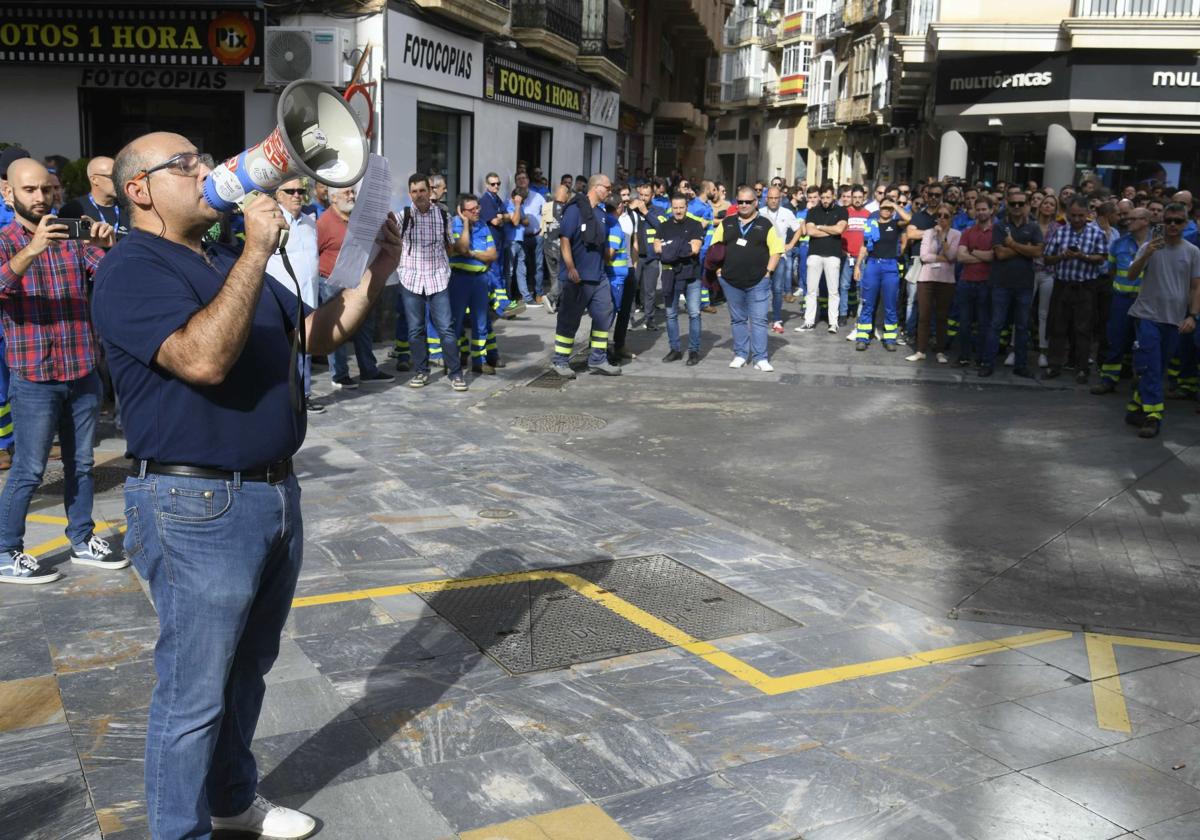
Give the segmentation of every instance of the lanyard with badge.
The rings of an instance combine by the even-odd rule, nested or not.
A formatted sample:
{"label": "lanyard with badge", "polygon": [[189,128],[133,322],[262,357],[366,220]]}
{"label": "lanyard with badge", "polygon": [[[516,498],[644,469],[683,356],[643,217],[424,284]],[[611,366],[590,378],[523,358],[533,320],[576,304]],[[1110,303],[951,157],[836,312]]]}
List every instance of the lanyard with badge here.
{"label": "lanyard with badge", "polygon": [[[100,207],[95,201],[93,196],[89,193],[87,197],[89,201],[96,210],[97,212],[99,222],[104,222],[105,220],[104,214]],[[118,205],[114,204],[112,208],[115,215],[114,229],[120,228],[120,209]]]}
{"label": "lanyard with badge", "polygon": [[738,223],[740,233],[740,237],[735,244],[741,247],[746,247],[748,243],[746,237],[747,233],[753,228],[755,222],[754,218],[746,224]]}

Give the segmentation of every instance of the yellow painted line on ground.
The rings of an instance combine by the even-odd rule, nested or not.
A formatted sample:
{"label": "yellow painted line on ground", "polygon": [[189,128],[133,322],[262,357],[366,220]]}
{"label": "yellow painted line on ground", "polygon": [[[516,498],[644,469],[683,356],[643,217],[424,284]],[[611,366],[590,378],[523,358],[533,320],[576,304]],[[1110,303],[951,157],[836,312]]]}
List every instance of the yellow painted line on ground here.
{"label": "yellow painted line on ground", "polygon": [[25,521],[42,524],[48,524],[67,525],[69,520],[65,517],[52,516],[41,514],[28,514]]}
{"label": "yellow painted line on ground", "polygon": [[482,828],[460,832],[460,840],[581,840],[632,840],[631,836],[625,831],[597,805],[589,803],[522,818]]}
{"label": "yellow painted line on ground", "polygon": [[553,580],[592,600],[639,627],[694,655],[768,695],[775,695],[798,690],[972,658],[998,652],[1071,638],[1073,634],[1066,631],[1042,631],[997,639],[958,645],[877,660],[780,676],[771,676],[731,654],[692,636],[596,584],[574,574],[553,570],[538,570],[460,579],[446,579],[295,598],[293,607],[306,607],[402,594],[421,594],[524,582]]}
{"label": "yellow painted line on ground", "polygon": [[[70,545],[69,539],[65,536],[60,536],[35,546],[26,550],[27,553],[35,557],[41,557]],[[107,530],[111,533],[124,533],[127,526],[123,523],[113,523],[105,521],[96,521],[96,533]],[[67,520],[63,519],[61,524],[65,524]]]}
{"label": "yellow painted line on ground", "polygon": [[1132,729],[1122,688],[1113,644],[1109,637],[1085,632],[1085,642],[1091,674],[1093,698],[1098,727],[1104,730],[1131,733]]}

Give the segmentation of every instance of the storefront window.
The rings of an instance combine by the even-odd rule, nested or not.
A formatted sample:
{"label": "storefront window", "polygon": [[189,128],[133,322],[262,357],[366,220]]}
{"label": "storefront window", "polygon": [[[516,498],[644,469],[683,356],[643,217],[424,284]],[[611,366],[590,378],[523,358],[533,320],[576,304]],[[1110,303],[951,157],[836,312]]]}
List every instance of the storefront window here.
{"label": "storefront window", "polygon": [[470,174],[462,162],[470,160],[470,117],[462,113],[420,104],[417,110],[417,148],[416,165],[419,172],[442,175],[447,181],[447,203],[451,205],[459,194],[470,189]]}
{"label": "storefront window", "polygon": [[239,153],[246,145],[244,122],[244,95],[240,92],[198,92],[135,90],[111,90],[84,88],[79,91],[84,140],[84,151],[88,156],[113,155],[132,139],[152,131],[167,131],[183,135],[199,149],[212,155],[219,160]]}

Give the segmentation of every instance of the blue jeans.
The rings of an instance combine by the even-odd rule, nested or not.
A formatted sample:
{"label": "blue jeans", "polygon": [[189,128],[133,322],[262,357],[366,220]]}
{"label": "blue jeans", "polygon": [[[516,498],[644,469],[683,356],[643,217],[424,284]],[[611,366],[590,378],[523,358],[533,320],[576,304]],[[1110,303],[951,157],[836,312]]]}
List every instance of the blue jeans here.
{"label": "blue jeans", "polygon": [[661,276],[665,309],[668,343],[671,350],[680,351],[680,333],[678,317],[678,297],[681,291],[685,296],[689,325],[689,352],[699,352],[701,333],[701,281],[697,279],[683,283],[684,288],[680,289],[674,278],[674,271],[664,270]]}
{"label": "blue jeans", "polygon": [[[991,289],[989,281],[966,281],[960,280],[956,288],[956,298],[958,317],[959,358],[978,361],[982,358],[990,323]],[[973,325],[978,320],[978,331],[973,331]]]}
{"label": "blue jeans", "polygon": [[[373,305],[363,322],[351,338],[359,368],[360,375],[372,375],[379,371],[373,350],[373,335],[377,316]],[[329,356],[330,375],[333,379],[349,376],[348,353],[347,343],[342,343]],[[319,284],[319,303],[323,304],[340,294],[341,290],[327,285],[323,277]]]}
{"label": "blue jeans", "polygon": [[0,448],[7,449],[13,446],[13,423],[9,399],[10,373],[6,361],[6,342],[1,328],[0,330]]}
{"label": "blue jeans", "polygon": [[991,310],[991,322],[988,330],[982,363],[983,367],[994,367],[994,362],[999,350],[1000,333],[1010,322],[1010,310],[1016,309],[1012,314],[1015,321],[1016,329],[1014,339],[1014,368],[1027,368],[1028,321],[1033,295],[1033,288],[1017,290],[996,287],[992,287],[990,304]]}
{"label": "blue jeans", "polygon": [[885,345],[895,345],[897,340],[899,275],[896,260],[872,257],[868,256],[863,266],[860,282],[860,294],[862,302],[859,313],[856,341],[869,344],[874,334],[875,310],[881,299],[884,314],[882,340]]}
{"label": "blue jeans", "polygon": [[752,362],[767,361],[767,317],[772,289],[772,278],[764,278],[748,289],[739,289],[721,278],[721,285],[727,300],[731,322],[734,355]]}
{"label": "blue jeans", "polygon": [[278,655],[280,635],[289,611],[302,560],[303,532],[299,486],[294,476],[277,485],[241,481],[237,473],[231,481],[156,475],[128,478],[125,485],[126,555],[149,585],[158,614],[160,632],[155,651],[157,682],[151,699],[145,751],[145,779],[149,828],[155,838],[210,838],[210,815],[231,816],[246,810],[254,798],[258,780],[251,744],[265,692],[264,678]]}
{"label": "blue jeans", "polygon": [[770,282],[771,304],[771,322],[778,322],[782,320],[782,313],[783,297],[791,292],[793,251],[782,254],[771,277]]}
{"label": "blue jeans", "polygon": [[509,277],[515,279],[516,286],[525,303],[533,303],[534,297],[529,291],[526,256],[524,241],[509,242],[508,263]]}
{"label": "blue jeans", "polygon": [[839,317],[845,317],[849,316],[849,307],[850,291],[853,280],[854,267],[857,256],[845,255],[842,260],[841,273],[839,281]]}
{"label": "blue jeans", "polygon": [[543,273],[544,259],[544,236],[526,232],[525,242],[526,248],[527,276],[532,273],[534,294],[541,297],[544,287]]}
{"label": "blue jeans", "polygon": [[[401,293],[408,329],[413,372],[429,374],[429,356],[426,338],[426,311],[432,320],[443,348],[456,348],[457,340],[454,331],[449,288],[433,294],[417,294],[401,285]],[[462,371],[458,352],[445,352],[443,356],[447,364],[449,376],[455,376]]]}
{"label": "blue jeans", "polygon": [[19,433],[15,439],[12,466],[0,497],[0,551],[23,550],[26,517],[32,496],[41,483],[54,437],[58,434],[64,467],[64,500],[68,521],[65,534],[73,545],[86,544],[93,533],[93,450],[102,392],[99,374],[93,371],[80,379],[64,382],[35,382],[14,374],[10,384],[11,417]]}

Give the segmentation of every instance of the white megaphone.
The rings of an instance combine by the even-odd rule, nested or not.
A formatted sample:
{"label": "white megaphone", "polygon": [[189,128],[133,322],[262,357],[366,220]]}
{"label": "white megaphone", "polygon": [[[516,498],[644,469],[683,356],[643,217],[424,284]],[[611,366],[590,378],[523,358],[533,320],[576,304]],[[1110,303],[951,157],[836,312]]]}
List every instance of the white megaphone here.
{"label": "white megaphone", "polygon": [[295,177],[306,176],[334,188],[351,187],[363,177],[368,161],[368,144],[358,119],[343,98],[329,85],[309,80],[296,80],[283,89],[277,105],[277,127],[263,141],[216,166],[205,180],[204,195],[208,204],[222,212],[234,211],[253,192],[271,193],[281,184]]}

